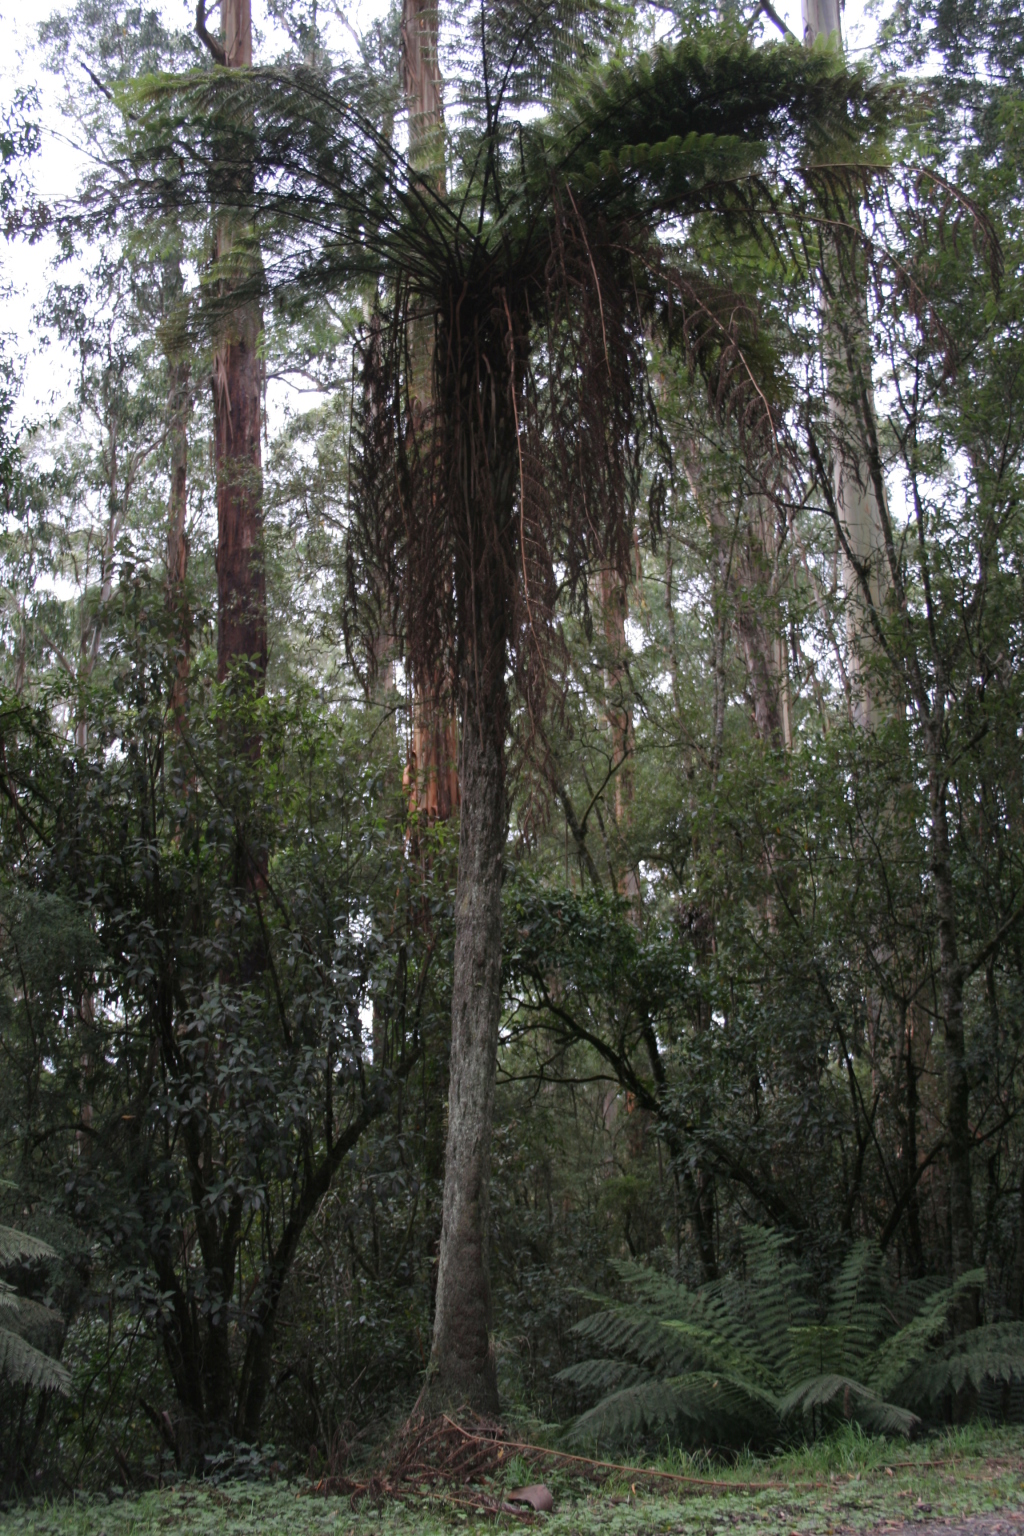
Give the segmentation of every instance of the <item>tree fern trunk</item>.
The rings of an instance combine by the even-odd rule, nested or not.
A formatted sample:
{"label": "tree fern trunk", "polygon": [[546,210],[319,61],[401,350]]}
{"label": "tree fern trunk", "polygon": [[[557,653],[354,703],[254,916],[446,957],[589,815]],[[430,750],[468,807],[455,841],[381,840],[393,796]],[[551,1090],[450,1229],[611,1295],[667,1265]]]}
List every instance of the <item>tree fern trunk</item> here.
{"label": "tree fern trunk", "polygon": [[[429,1393],[435,1405],[467,1405],[481,1413],[498,1411],[497,1381],[491,1338],[491,1304],[487,1258],[491,1135],[500,1002],[502,858],[506,833],[506,807],[503,727],[506,714],[504,697],[492,699],[474,678],[465,689],[460,764],[461,804],[452,1013],[452,1038],[443,1214]],[[493,685],[504,695],[504,683]]]}

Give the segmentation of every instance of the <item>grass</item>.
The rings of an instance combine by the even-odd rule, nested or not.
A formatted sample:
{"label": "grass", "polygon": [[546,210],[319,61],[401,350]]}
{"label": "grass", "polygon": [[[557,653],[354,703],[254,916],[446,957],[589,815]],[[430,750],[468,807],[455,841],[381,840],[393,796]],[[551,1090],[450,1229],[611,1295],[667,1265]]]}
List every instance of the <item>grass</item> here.
{"label": "grass", "polygon": [[653,1485],[616,1472],[598,1488],[567,1472],[540,1474],[513,1460],[505,1487],[544,1476],[555,1496],[555,1513],[525,1521],[509,1514],[485,1520],[459,1507],[457,1497],[353,1508],[348,1498],[319,1496],[287,1483],[188,1484],[131,1497],[79,1496],[65,1501],[26,1503],[0,1516],[0,1536],[168,1536],[173,1531],[195,1536],[428,1536],[444,1536],[470,1525],[513,1530],[530,1523],[555,1536],[784,1536],[823,1536],[932,1519],[962,1519],[996,1510],[1024,1509],[1024,1429],[971,1426],[911,1445],[867,1437],[852,1430],[802,1450],[770,1459],[748,1458],[729,1468],[678,1453],[659,1458],[657,1467],[692,1481]]}

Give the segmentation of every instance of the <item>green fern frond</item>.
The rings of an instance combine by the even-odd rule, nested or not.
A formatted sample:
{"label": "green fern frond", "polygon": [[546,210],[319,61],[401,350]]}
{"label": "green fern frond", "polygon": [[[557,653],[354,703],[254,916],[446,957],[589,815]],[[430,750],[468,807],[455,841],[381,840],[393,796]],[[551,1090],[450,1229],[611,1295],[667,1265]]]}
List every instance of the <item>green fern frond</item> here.
{"label": "green fern frond", "polygon": [[1011,1383],[1024,1380],[1024,1322],[1008,1322],[977,1327],[950,1340],[932,1354],[908,1376],[902,1385],[902,1394],[912,1399],[932,1403],[969,1385],[977,1389],[986,1381]]}
{"label": "green fern frond", "polygon": [[684,1315],[687,1308],[694,1304],[698,1295],[671,1277],[651,1268],[624,1261],[615,1261],[612,1267],[622,1282],[645,1308],[655,1312],[662,1317],[678,1317]]}
{"label": "green fern frond", "polygon": [[597,1439],[614,1443],[695,1430],[701,1434],[736,1443],[765,1439],[778,1427],[779,1417],[775,1399],[741,1380],[720,1375],[694,1372],[675,1379],[655,1380],[615,1392],[579,1418],[574,1428],[574,1437],[583,1440]]}
{"label": "green fern frond", "polygon": [[682,1321],[665,1322],[662,1326],[682,1347],[692,1368],[703,1371],[744,1374],[755,1378],[763,1388],[769,1389],[772,1383],[772,1373],[751,1353],[750,1342],[744,1330],[730,1326],[729,1317],[704,1324]]}
{"label": "green fern frond", "polygon": [[963,1275],[951,1286],[935,1292],[925,1303],[913,1319],[878,1348],[865,1373],[865,1379],[876,1392],[885,1398],[907,1395],[901,1389],[948,1331],[950,1311],[966,1296],[982,1290],[986,1278],[984,1270],[974,1270]]}
{"label": "green fern frond", "polygon": [[20,1335],[5,1328],[0,1328],[0,1376],[45,1391],[56,1391],[67,1396],[70,1391],[71,1379],[68,1370],[56,1360],[36,1347]]}
{"label": "green fern frond", "polygon": [[683,1351],[673,1348],[671,1338],[666,1337],[666,1324],[658,1317],[647,1316],[641,1308],[620,1304],[582,1320],[573,1330],[575,1335],[586,1342],[596,1355],[622,1355],[638,1364],[670,1364],[670,1368],[683,1369],[687,1357]]}
{"label": "green fern frond", "polygon": [[876,1244],[863,1240],[854,1245],[834,1282],[827,1322],[841,1337],[843,1366],[847,1371],[858,1372],[871,1357],[887,1330],[889,1314],[885,1307],[881,1248]]}
{"label": "green fern frond", "polygon": [[745,1233],[743,1242],[747,1276],[733,1309],[748,1319],[748,1339],[758,1342],[760,1353],[780,1383],[785,1376],[791,1345],[789,1330],[814,1322],[813,1308],[806,1294],[807,1278],[788,1253],[789,1240],[781,1234],[762,1228],[751,1228]]}
{"label": "green fern frond", "polygon": [[608,1393],[639,1385],[651,1379],[651,1373],[627,1361],[591,1358],[571,1365],[557,1373],[555,1380],[588,1396]]}
{"label": "green fern frond", "polygon": [[920,1425],[918,1416],[902,1407],[885,1401],[861,1383],[849,1377],[833,1373],[825,1373],[801,1382],[784,1397],[779,1406],[781,1418],[787,1419],[799,1416],[810,1416],[815,1409],[830,1408],[841,1398],[843,1416],[856,1418],[868,1428],[881,1433],[911,1436]]}
{"label": "green fern frond", "polygon": [[56,1355],[59,1351],[64,1332],[64,1323],[59,1313],[40,1303],[25,1297],[16,1297],[14,1310],[5,1314],[3,1325],[8,1331],[14,1332],[47,1355]]}
{"label": "green fern frond", "polygon": [[757,1371],[763,1375],[766,1368],[770,1371],[770,1364],[764,1360],[758,1329],[748,1307],[745,1285],[732,1275],[706,1286],[701,1295],[701,1314],[705,1325],[724,1340],[728,1340],[734,1351],[757,1363]]}
{"label": "green fern frond", "polygon": [[861,1242],[852,1249],[836,1278],[826,1319],[822,1322],[809,1296],[808,1278],[790,1256],[785,1237],[753,1228],[744,1237],[744,1270],[691,1292],[652,1271],[625,1264],[617,1271],[638,1304],[618,1304],[580,1323],[577,1335],[600,1347],[601,1356],[564,1371],[560,1379],[605,1397],[577,1421],[578,1434],[616,1439],[680,1432],[738,1445],[760,1442],[797,1422],[815,1430],[847,1418],[876,1433],[910,1436],[920,1425],[917,1411],[971,1384],[1024,1381],[1024,1323],[999,1323],[956,1333],[953,1323],[967,1297],[984,1289],[985,1271],[972,1271],[946,1287],[924,1293],[912,1321],[893,1332],[894,1312],[885,1291],[882,1253],[873,1245]]}
{"label": "green fern frond", "polygon": [[24,1259],[51,1259],[57,1257],[56,1251],[42,1240],[8,1226],[0,1225],[0,1266],[8,1266]]}
{"label": "green fern frond", "polygon": [[[15,1286],[0,1281],[0,1376],[45,1391],[58,1391],[66,1395],[70,1389],[70,1375],[52,1353],[59,1347],[63,1331],[63,1322],[57,1313],[39,1303],[18,1295]],[[57,1257],[55,1250],[44,1241],[10,1227],[0,1225],[0,1265],[9,1265],[24,1259],[49,1259]]]}

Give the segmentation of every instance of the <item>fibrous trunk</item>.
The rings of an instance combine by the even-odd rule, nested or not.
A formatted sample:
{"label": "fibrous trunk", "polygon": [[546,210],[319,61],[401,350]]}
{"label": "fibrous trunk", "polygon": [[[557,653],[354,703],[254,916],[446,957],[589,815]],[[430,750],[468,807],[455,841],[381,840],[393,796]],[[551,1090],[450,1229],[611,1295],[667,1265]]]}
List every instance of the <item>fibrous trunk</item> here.
{"label": "fibrous trunk", "polygon": [[452,1004],[452,1033],[443,1215],[432,1354],[432,1394],[439,1403],[466,1404],[478,1412],[498,1411],[496,1370],[490,1336],[491,1304],[487,1254],[491,1136],[500,1003],[502,858],[506,832],[503,702],[483,698],[471,683],[465,693],[461,754],[462,797],[456,903],[456,930]]}
{"label": "fibrous trunk", "polygon": [[454,590],[459,638],[458,666],[461,709],[460,832],[456,895],[451,1048],[443,1214],[429,1388],[430,1401],[438,1407],[467,1405],[481,1413],[494,1413],[499,1405],[490,1331],[491,1311],[488,1265],[488,1215],[491,1135],[500,1007],[502,862],[507,830],[505,744],[509,713],[506,676],[516,586],[515,499],[518,480],[511,318],[507,333],[475,323],[465,336],[457,302],[452,305],[450,329],[438,348],[452,363],[439,380],[440,404],[451,433],[444,489],[455,528]]}

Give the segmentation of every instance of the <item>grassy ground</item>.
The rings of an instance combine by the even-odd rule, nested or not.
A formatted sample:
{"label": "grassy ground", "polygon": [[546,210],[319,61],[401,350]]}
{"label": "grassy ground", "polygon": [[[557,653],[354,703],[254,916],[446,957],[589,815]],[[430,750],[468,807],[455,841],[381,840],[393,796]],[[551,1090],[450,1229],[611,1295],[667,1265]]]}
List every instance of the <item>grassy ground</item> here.
{"label": "grassy ground", "polygon": [[598,1488],[563,1472],[537,1473],[515,1459],[509,1464],[505,1489],[544,1478],[555,1495],[555,1513],[543,1516],[500,1515],[483,1520],[453,1500],[421,1499],[376,1507],[365,1502],[354,1509],[349,1498],[323,1496],[289,1484],[180,1485],[133,1498],[97,1497],[24,1505],[0,1516],[0,1536],[163,1536],[179,1531],[199,1536],[445,1536],[471,1523],[509,1529],[541,1525],[549,1536],[670,1536],[787,1536],[858,1532],[897,1524],[967,1519],[997,1510],[1024,1512],[1024,1430],[972,1427],[908,1446],[849,1433],[804,1451],[769,1460],[753,1458],[725,1471],[680,1456],[658,1462],[660,1469],[677,1473],[681,1481],[645,1484],[628,1473],[615,1473]]}

